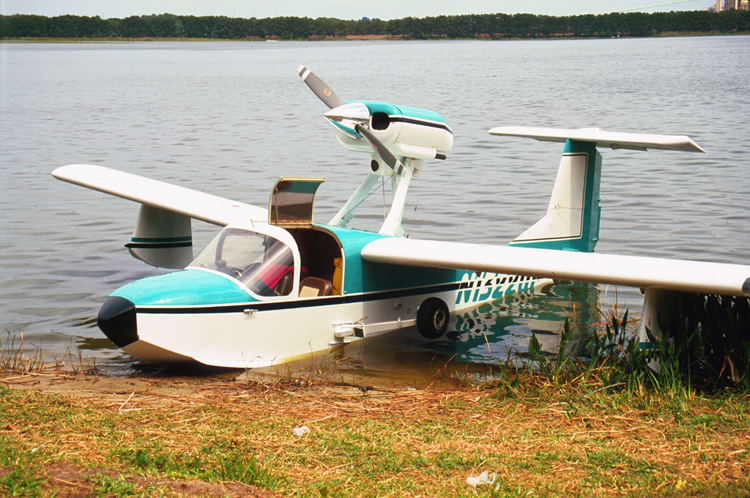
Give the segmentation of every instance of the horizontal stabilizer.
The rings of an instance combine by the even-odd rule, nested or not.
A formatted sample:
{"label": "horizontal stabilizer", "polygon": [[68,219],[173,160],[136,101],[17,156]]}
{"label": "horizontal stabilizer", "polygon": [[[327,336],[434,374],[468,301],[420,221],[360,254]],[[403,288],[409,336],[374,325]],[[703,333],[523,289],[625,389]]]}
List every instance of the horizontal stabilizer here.
{"label": "horizontal stabilizer", "polygon": [[508,126],[492,128],[489,133],[493,135],[523,137],[532,138],[539,141],[564,142],[569,139],[575,141],[596,143],[596,147],[605,147],[613,149],[628,149],[645,151],[649,149],[656,149],[695,152],[705,152],[693,140],[685,136],[627,133],[621,132],[611,132],[596,128],[570,129],[562,129],[533,127]]}
{"label": "horizontal stabilizer", "polygon": [[235,221],[243,221],[252,220],[259,223],[267,223],[268,214],[266,209],[162,182],[120,171],[96,165],[75,164],[61,167],[53,171],[52,175],[57,179],[157,208],[221,226],[225,226]]}
{"label": "horizontal stabilizer", "polygon": [[744,296],[750,297],[750,266],[644,257],[562,251],[547,249],[484,245],[449,242],[427,241],[403,238],[384,238],[370,243],[362,249],[361,254],[365,260],[375,263],[384,263],[439,268],[446,268],[482,271],[556,279],[629,286],[639,288],[657,288],[699,293]]}

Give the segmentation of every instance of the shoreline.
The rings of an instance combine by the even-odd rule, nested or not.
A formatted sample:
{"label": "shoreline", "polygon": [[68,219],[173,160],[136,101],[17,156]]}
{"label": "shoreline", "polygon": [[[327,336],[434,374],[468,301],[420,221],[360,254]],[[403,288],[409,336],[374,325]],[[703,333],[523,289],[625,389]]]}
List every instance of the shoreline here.
{"label": "shoreline", "polygon": [[[616,389],[590,390],[541,384],[530,375],[517,384],[417,389],[382,389],[320,382],[244,382],[218,377],[144,375],[116,378],[49,371],[43,374],[0,374],[0,410],[4,415],[0,436],[0,492],[7,488],[26,496],[258,496],[446,496],[514,496],[530,494],[549,496],[688,496],[745,498],[750,480],[750,398],[746,395],[673,397],[651,393],[629,395]],[[486,484],[476,484],[485,471]]]}
{"label": "shoreline", "polygon": [[349,35],[342,37],[315,37],[295,39],[263,38],[161,38],[152,37],[132,38],[109,37],[101,38],[60,38],[38,37],[4,38],[0,39],[0,43],[125,43],[148,42],[289,42],[346,41],[466,41],[474,40],[483,41],[510,41],[533,40],[543,41],[556,40],[598,40],[689,37],[740,36],[749,36],[750,32],[665,32],[647,36],[622,36],[598,37],[555,36],[545,37],[525,37],[527,38],[479,36],[468,38],[431,37],[425,38],[413,38],[403,35]]}

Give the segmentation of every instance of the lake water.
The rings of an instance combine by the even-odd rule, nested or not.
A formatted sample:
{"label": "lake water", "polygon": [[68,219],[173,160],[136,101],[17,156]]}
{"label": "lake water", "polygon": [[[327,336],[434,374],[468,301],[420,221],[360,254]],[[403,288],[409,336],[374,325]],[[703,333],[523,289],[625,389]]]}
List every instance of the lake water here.
{"label": "lake water", "polygon": [[[128,373],[135,363],[110,344],[94,325],[99,306],[110,292],[127,282],[160,272],[132,259],[122,245],[129,241],[138,205],[54,180],[49,172],[70,162],[99,164],[264,206],[278,176],[326,176],[316,207],[316,221],[328,221],[366,173],[368,159],[339,147],[322,115],[326,109],[297,77],[296,67],[305,63],[344,98],[381,100],[439,111],[455,132],[455,146],[447,161],[427,163],[420,178],[413,183],[404,223],[411,237],[506,244],[543,215],[559,161],[562,145],[489,136],[488,129],[501,125],[596,127],[617,131],[690,135],[707,153],[603,151],[602,222],[598,251],[750,264],[750,125],[750,36],[720,37],[539,41],[341,42],[186,42],[39,44],[0,44],[0,208],[0,325],[17,339],[22,331],[28,348],[38,347],[54,357],[78,348],[105,369]],[[523,302],[490,320],[504,331],[492,338],[473,336],[469,349],[460,349],[461,339],[429,348],[414,334],[383,340],[389,352],[434,351],[443,357],[486,358],[500,353],[492,346],[501,334],[516,337],[512,345],[522,347],[532,330],[545,328],[538,313],[524,317]],[[607,299],[637,310],[641,300],[633,291],[604,289]],[[196,252],[216,233],[216,227],[194,222]],[[375,202],[359,223],[374,229],[382,217],[382,206]],[[379,352],[370,361],[382,362]]]}

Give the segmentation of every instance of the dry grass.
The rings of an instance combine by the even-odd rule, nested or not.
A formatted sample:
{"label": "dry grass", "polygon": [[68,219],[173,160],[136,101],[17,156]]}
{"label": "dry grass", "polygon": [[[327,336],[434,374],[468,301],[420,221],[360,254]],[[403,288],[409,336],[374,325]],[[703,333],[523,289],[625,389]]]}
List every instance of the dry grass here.
{"label": "dry grass", "polygon": [[8,332],[4,341],[0,338],[0,372],[26,375],[65,369],[74,374],[81,373],[91,375],[96,374],[98,370],[95,363],[84,358],[79,349],[75,357],[70,348],[66,349],[61,358],[49,358],[40,347],[27,348],[22,331],[16,335]]}
{"label": "dry grass", "polygon": [[[134,476],[145,476],[166,495],[175,491],[163,482],[222,482],[220,467],[230,476],[227,462],[255,462],[260,479],[239,481],[274,490],[286,496],[507,496],[747,496],[750,485],[750,400],[747,396],[674,398],[577,388],[556,388],[529,373],[514,387],[437,390],[373,390],[327,385],[307,386],[230,382],[214,379],[117,379],[41,376],[7,377],[3,383],[13,388],[0,391],[0,411],[5,419],[0,426],[0,466],[11,468],[9,455],[39,483],[39,496],[50,496],[59,486],[44,473],[56,465],[74,464],[90,469],[107,468],[111,480],[134,483]],[[484,471],[496,472],[495,484],[471,488],[465,480]],[[92,487],[92,496],[107,495],[101,476],[79,481]],[[298,438],[291,430],[304,424],[311,432]],[[148,496],[144,483],[130,491]],[[50,390],[69,390],[68,395],[52,394]]]}

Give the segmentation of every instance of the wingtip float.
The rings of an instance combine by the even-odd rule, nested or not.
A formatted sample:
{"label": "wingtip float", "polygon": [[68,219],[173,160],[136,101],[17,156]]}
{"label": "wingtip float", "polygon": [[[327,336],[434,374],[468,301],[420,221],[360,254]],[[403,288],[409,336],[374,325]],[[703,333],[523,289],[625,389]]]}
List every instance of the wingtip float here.
{"label": "wingtip float", "polygon": [[[426,160],[445,158],[453,144],[453,133],[439,113],[367,100],[343,101],[315,74],[302,65],[297,73],[329,109],[325,114],[342,146],[369,154],[369,173],[338,213],[326,225],[312,221],[314,198],[322,179],[283,178],[273,187],[269,210],[99,166],[69,165],[52,172],[58,179],[137,202],[142,206],[128,247],[135,257],[153,265],[183,270],[136,281],[115,290],[101,308],[98,325],[115,344],[137,359],[158,362],[197,362],[212,366],[246,368],[280,363],[331,347],[415,325],[424,337],[436,339],[445,333],[451,313],[503,295],[534,291],[558,278],[629,285],[646,289],[644,324],[654,322],[657,312],[664,312],[665,293],[684,291],[750,296],[750,266],[627,257],[592,253],[599,236],[599,191],[601,157],[596,148],[657,149],[703,152],[689,137],[606,132],[598,129],[570,130],[512,127],[493,128],[490,133],[566,143],[546,216],[506,247],[404,239],[401,223],[410,182],[418,176]],[[357,206],[385,179],[391,182],[393,193],[390,209],[378,233],[347,227]],[[193,217],[222,227],[220,233],[193,259],[191,224]]]}

